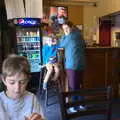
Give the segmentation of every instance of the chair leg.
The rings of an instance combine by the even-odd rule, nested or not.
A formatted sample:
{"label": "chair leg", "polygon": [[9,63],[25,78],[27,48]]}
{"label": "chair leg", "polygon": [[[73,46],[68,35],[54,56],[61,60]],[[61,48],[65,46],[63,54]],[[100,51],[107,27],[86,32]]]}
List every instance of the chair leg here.
{"label": "chair leg", "polygon": [[46,109],[48,106],[48,89],[46,89],[45,92],[45,99]]}
{"label": "chair leg", "polygon": [[[52,96],[48,96],[48,91],[49,93],[48,88],[51,92],[51,90],[51,89],[55,89],[56,90],[52,90],[53,91],[55,92],[52,94],[55,94],[62,91],[63,89],[62,88],[62,84],[61,86],[60,80],[58,80],[56,81],[54,82],[56,83],[52,83],[50,87],[50,89],[48,85],[46,90],[44,90],[45,94],[44,92],[45,96],[45,105],[46,109],[48,106],[53,104],[54,103],[50,104],[48,102],[50,101],[47,99],[50,99],[48,98]],[[53,95],[53,97],[54,96],[56,95]],[[49,82],[50,82],[50,81],[49,80]]]}
{"label": "chair leg", "polygon": [[65,74],[62,70],[62,72],[59,78],[60,82],[59,80],[60,87],[60,91],[63,92],[65,91]]}
{"label": "chair leg", "polygon": [[59,79],[57,83],[59,93],[60,92],[64,91],[63,90],[62,84],[61,83],[61,79]]}

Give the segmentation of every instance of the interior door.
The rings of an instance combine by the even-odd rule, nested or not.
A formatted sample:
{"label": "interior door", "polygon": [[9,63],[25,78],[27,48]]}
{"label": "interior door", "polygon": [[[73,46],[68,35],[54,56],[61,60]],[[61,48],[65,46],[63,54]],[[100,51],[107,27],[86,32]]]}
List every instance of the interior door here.
{"label": "interior door", "polygon": [[99,42],[100,46],[111,46],[111,21],[109,20],[100,20],[99,33]]}

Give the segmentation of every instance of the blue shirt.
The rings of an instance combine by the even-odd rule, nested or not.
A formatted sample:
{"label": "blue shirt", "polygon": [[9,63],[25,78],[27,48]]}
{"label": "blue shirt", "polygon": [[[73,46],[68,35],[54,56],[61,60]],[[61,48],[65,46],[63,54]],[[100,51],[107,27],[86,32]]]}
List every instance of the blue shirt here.
{"label": "blue shirt", "polygon": [[76,29],[77,30],[73,30],[70,34],[66,36],[67,35],[62,36],[60,40],[59,46],[64,48],[65,50],[65,65],[66,69],[81,70],[83,70],[85,67],[85,58],[84,54],[85,42],[82,38],[80,34],[80,31]]}
{"label": "blue shirt", "polygon": [[[43,60],[43,64],[45,64],[49,62],[50,60],[50,58],[55,58],[56,57],[57,59],[57,50],[58,46],[57,45],[53,45],[49,46],[50,45],[44,45],[42,50]],[[56,60],[56,62],[57,62],[57,61]]]}

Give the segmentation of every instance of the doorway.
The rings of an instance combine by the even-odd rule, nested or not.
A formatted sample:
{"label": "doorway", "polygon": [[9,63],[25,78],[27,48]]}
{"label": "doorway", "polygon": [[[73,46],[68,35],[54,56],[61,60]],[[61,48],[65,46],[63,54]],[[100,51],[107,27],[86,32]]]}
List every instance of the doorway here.
{"label": "doorway", "polygon": [[111,46],[111,21],[109,20],[98,20],[100,21],[99,24],[99,42],[100,46]]}

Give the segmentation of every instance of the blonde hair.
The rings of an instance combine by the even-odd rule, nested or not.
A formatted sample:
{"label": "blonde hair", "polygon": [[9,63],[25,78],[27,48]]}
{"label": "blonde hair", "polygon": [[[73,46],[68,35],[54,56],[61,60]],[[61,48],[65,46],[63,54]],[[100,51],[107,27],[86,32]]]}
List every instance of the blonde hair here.
{"label": "blonde hair", "polygon": [[3,61],[2,68],[2,74],[4,78],[7,76],[12,76],[18,73],[23,73],[27,75],[29,78],[30,74],[30,66],[26,57],[15,55],[16,54],[12,54],[10,55]]}

